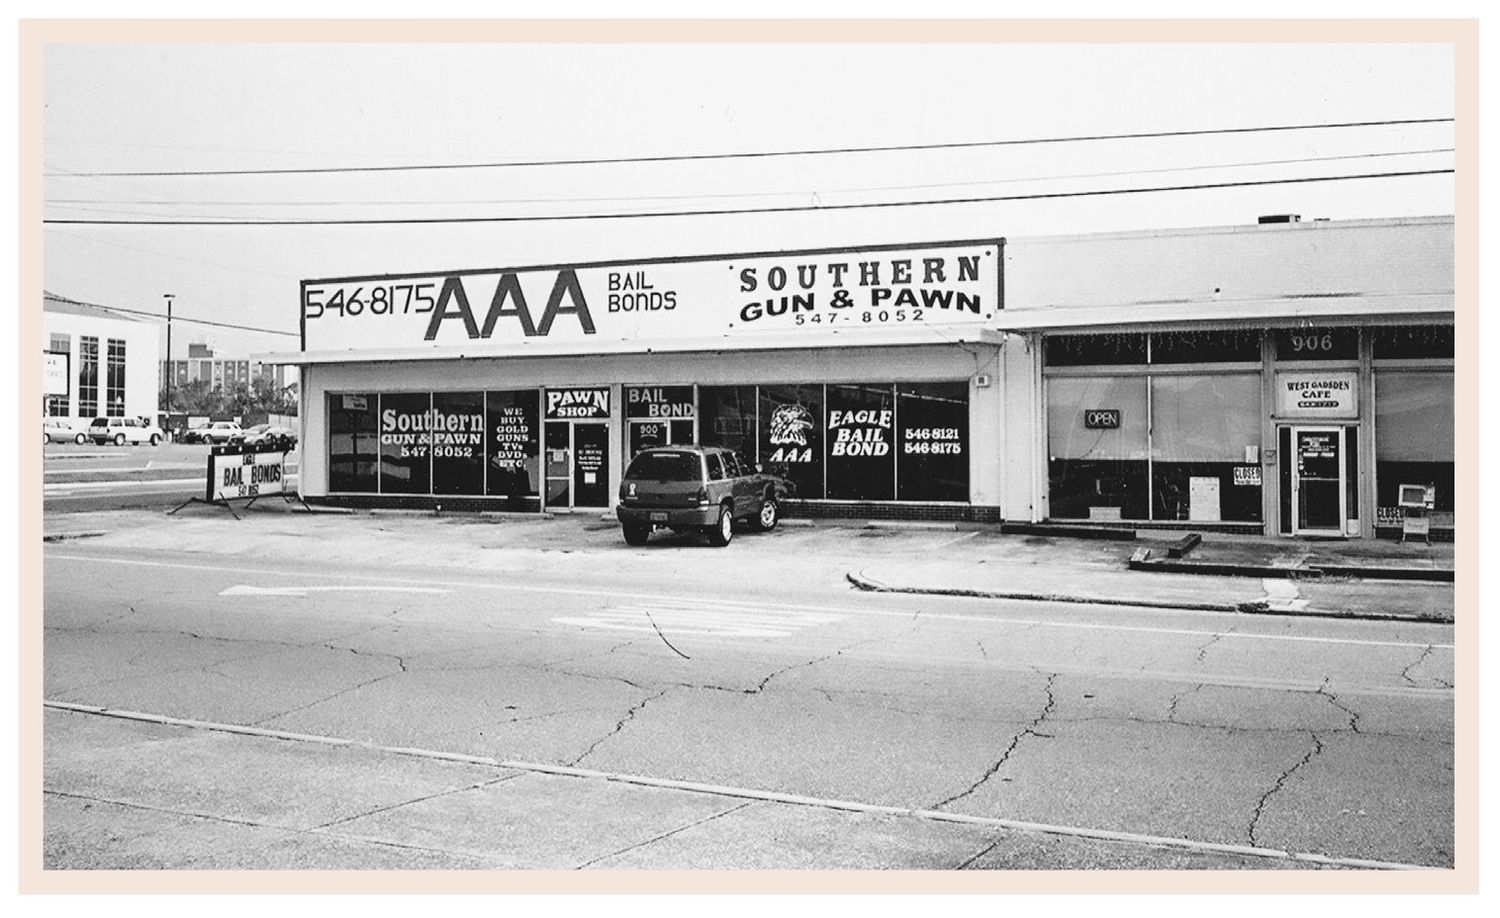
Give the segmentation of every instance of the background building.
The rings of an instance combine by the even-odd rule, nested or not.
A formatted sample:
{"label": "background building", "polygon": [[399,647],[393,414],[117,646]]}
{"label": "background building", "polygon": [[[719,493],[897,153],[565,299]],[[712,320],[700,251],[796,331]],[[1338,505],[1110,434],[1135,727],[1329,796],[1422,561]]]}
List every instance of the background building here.
{"label": "background building", "polygon": [[156,419],[160,324],[126,315],[103,306],[76,301],[44,291],[42,343],[49,381],[44,393],[43,414],[48,417],[62,417],[86,422],[97,416],[144,417]]}
{"label": "background building", "polygon": [[271,364],[253,360],[217,356],[210,343],[189,343],[187,358],[162,361],[163,386],[169,378],[174,387],[181,387],[193,382],[207,382],[212,389],[231,388],[237,384],[249,385],[255,380],[264,380],[280,391],[296,381],[296,368]]}

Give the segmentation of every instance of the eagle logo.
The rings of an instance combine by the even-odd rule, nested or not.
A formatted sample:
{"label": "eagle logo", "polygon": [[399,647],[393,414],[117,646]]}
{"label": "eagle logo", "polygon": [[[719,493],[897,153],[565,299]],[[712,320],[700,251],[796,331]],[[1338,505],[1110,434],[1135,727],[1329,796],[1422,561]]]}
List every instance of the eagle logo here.
{"label": "eagle logo", "polygon": [[773,411],[770,421],[770,443],[775,446],[788,445],[808,446],[808,441],[805,432],[813,427],[812,416],[804,406],[792,404],[779,406]]}

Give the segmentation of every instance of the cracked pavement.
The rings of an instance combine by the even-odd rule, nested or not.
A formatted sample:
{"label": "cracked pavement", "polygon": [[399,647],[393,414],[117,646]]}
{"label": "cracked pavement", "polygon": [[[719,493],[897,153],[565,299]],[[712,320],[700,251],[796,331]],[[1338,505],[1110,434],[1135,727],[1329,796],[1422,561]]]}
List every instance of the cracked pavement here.
{"label": "cracked pavement", "polygon": [[[59,866],[385,865],[588,869],[662,866],[998,868],[1030,866],[1318,867],[1235,853],[1236,845],[1346,859],[1442,866],[1453,862],[1452,627],[1438,624],[1275,620],[1190,613],[853,593],[835,581],[776,577],[774,557],[669,548],[637,555],[637,576],[579,553],[566,569],[443,570],[391,564],[383,553],[370,564],[187,558],[111,545],[107,537],[47,550],[44,699],[353,743],[333,748],[182,726],[121,724],[75,710],[48,710],[45,778],[49,863]],[[619,630],[593,612],[669,597],[676,613],[637,630]],[[685,584],[739,568],[743,585],[733,609]],[[398,605],[337,586],[346,581],[428,591]],[[89,584],[103,576],[141,579],[125,601],[100,600]],[[326,592],[298,596],[234,593],[234,586],[319,583]],[[1082,830],[1073,837],[1014,831],[1008,822]],[[215,769],[254,746],[254,761],[237,775]]]}

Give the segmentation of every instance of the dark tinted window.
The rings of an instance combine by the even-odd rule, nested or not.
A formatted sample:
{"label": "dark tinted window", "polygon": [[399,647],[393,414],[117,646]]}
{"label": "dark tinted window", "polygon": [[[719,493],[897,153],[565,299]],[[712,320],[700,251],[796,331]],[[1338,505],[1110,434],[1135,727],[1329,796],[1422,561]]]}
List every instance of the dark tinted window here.
{"label": "dark tinted window", "polygon": [[714,480],[722,480],[726,477],[724,464],[720,454],[714,453],[710,453],[706,455],[709,479]]}
{"label": "dark tinted window", "polygon": [[648,452],[637,456],[631,463],[625,477],[640,480],[675,481],[699,481],[701,476],[698,454],[683,452]]}
{"label": "dark tinted window", "polygon": [[1261,359],[1260,346],[1260,332],[1253,330],[1203,330],[1152,334],[1150,359],[1153,364],[1171,364],[1225,362],[1257,362]]}
{"label": "dark tinted window", "polygon": [[1050,366],[1106,365],[1124,365],[1145,364],[1147,357],[1147,338],[1145,334],[1106,333],[1102,334],[1049,336],[1045,339],[1044,352],[1046,364]]}
{"label": "dark tinted window", "polygon": [[1450,325],[1420,325],[1416,326],[1386,327],[1373,329],[1374,359],[1454,359],[1454,327]]}

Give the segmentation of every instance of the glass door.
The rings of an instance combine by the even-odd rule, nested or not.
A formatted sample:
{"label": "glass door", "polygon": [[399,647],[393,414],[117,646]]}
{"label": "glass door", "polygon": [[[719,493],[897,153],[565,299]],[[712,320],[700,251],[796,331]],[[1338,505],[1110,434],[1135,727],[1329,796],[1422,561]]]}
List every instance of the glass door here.
{"label": "glass door", "polygon": [[573,483],[574,507],[605,507],[609,506],[608,479],[608,426],[603,423],[572,422],[573,448]]}
{"label": "glass door", "polygon": [[662,446],[691,444],[693,440],[693,421],[689,419],[633,419],[628,422],[628,460],[644,449]]}
{"label": "glass door", "polygon": [[544,462],[545,474],[544,507],[572,507],[572,438],[571,421],[547,421],[544,426]]}
{"label": "glass door", "polygon": [[1348,513],[1344,454],[1344,429],[1340,427],[1292,427],[1292,491],[1293,533],[1299,535],[1345,536]]}
{"label": "glass door", "polygon": [[544,431],[545,472],[546,480],[545,506],[551,508],[598,507],[609,507],[608,476],[609,461],[608,426],[602,422],[566,421],[546,421]]}

